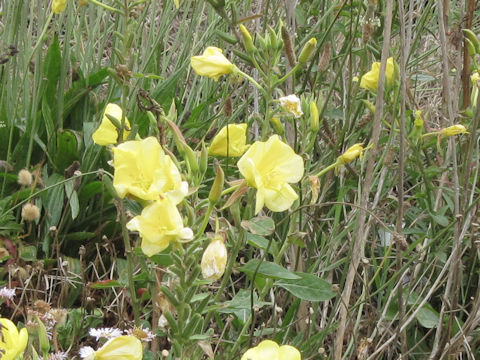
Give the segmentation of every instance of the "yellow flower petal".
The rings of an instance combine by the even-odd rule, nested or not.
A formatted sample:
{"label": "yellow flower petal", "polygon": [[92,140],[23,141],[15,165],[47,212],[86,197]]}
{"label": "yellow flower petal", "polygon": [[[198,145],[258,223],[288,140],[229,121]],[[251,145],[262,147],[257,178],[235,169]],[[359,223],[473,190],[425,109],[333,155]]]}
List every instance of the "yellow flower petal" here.
{"label": "yellow flower petal", "polygon": [[[120,124],[122,116],[123,111],[117,104],[109,103],[106,107],[103,115],[101,123],[98,129],[93,133],[92,138],[95,143],[99,145],[105,146],[107,145],[116,144],[118,139],[118,132],[117,128],[110,120],[107,116],[107,114],[117,119]],[[130,132],[124,129],[123,136],[123,141],[127,138]],[[125,118],[125,125],[130,129],[130,124],[127,118]]]}
{"label": "yellow flower petal", "polygon": [[216,81],[218,80],[220,76],[232,73],[235,69],[235,65],[230,62],[223,54],[221,49],[214,47],[208,47],[201,56],[195,56],[191,58],[191,65],[194,70],[198,75],[202,76],[206,76],[212,78]]}
{"label": "yellow flower petal", "polygon": [[95,360],[141,360],[143,356],[143,348],[140,340],[134,336],[126,335],[124,336],[117,337],[106,342],[100,349],[95,352]]}
{"label": "yellow flower petal", "polygon": [[113,149],[114,158],[113,162],[115,170],[113,184],[119,196],[122,198],[129,194],[145,200],[156,200],[163,196],[167,196],[173,201],[175,205],[179,203],[187,193],[188,189],[188,185],[184,182],[182,182],[180,173],[170,157],[164,153],[156,138],[150,137],[143,140],[126,141]]}
{"label": "yellow flower petal", "polygon": [[4,318],[0,318],[0,352],[2,360],[14,360],[24,352],[26,348],[28,340],[28,333],[26,329],[22,328],[19,333],[17,328],[13,322],[8,319]]}
{"label": "yellow flower petal", "polygon": [[347,164],[352,161],[356,159],[358,157],[362,157],[365,149],[363,147],[361,143],[357,143],[352,146],[345,151],[340,157],[339,155],[338,161],[343,165]]}
{"label": "yellow flower petal", "polygon": [[202,275],[204,279],[215,281],[221,278],[225,270],[227,259],[227,250],[223,240],[220,236],[213,238],[209,245],[207,247],[203,254],[201,262]]}
{"label": "yellow flower petal", "polygon": [[189,240],[193,238],[192,230],[184,227],[182,218],[174,203],[167,197],[154,202],[144,208],[141,214],[135,217],[126,224],[127,228],[131,231],[138,231],[142,240],[141,249],[148,256],[152,256],[166,249],[171,241],[185,240]]}
{"label": "yellow flower petal", "polygon": [[273,135],[265,142],[255,142],[240,159],[237,164],[240,171],[247,181],[249,185],[257,189],[256,210],[256,214],[260,211],[264,204],[272,211],[283,211],[289,208],[293,203],[297,197],[294,191],[287,183],[294,183],[300,181],[303,176],[304,170],[303,159],[293,151],[289,145],[282,142],[277,135]]}
{"label": "yellow flower petal", "polygon": [[[378,83],[380,72],[380,68],[381,62],[374,62],[371,67],[371,70],[362,76],[360,80],[360,87],[369,90],[376,91],[378,87]],[[390,85],[394,77],[395,72],[395,68],[393,56],[387,59],[386,70],[386,84]]]}
{"label": "yellow flower petal", "polygon": [[52,10],[55,14],[59,14],[65,10],[66,6],[66,0],[53,0],[51,6]]}
{"label": "yellow flower petal", "polygon": [[216,156],[226,156],[235,157],[242,156],[248,147],[246,144],[246,138],[247,124],[243,123],[241,124],[230,124],[222,128],[219,132],[214,138],[209,148],[208,154]]}
{"label": "yellow flower petal", "polygon": [[301,360],[301,354],[295,347],[288,345],[279,346],[276,342],[269,340],[264,340],[259,344],[255,347],[250,349],[242,356],[241,360]]}

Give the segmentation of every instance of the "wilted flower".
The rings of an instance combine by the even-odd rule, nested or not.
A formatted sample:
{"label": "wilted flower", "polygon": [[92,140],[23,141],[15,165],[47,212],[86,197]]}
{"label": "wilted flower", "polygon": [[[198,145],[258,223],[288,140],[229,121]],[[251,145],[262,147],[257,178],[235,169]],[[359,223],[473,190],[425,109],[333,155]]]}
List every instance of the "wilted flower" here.
{"label": "wilted flower", "polygon": [[227,259],[227,250],[222,237],[220,236],[215,236],[211,241],[204,252],[202,258],[201,263],[202,275],[204,279],[215,281],[221,278],[225,270]]}
{"label": "wilted flower", "polygon": [[40,209],[35,205],[31,203],[26,203],[22,208],[21,214],[22,218],[26,221],[33,222],[39,219],[40,217]]}
{"label": "wilted flower", "polygon": [[22,328],[20,332],[11,320],[4,318],[0,318],[0,352],[2,360],[14,360],[24,352],[26,348],[28,340],[28,333],[26,328]]}
{"label": "wilted flower", "polygon": [[[117,142],[119,133],[118,134],[118,129],[107,116],[107,114],[117,120],[119,124],[120,124],[123,113],[122,109],[116,104],[108,103],[103,114],[101,123],[97,130],[93,133],[92,138],[96,144],[104,146],[118,143]],[[129,134],[129,130],[123,130],[123,140],[126,140]],[[127,118],[125,118],[125,126],[130,129],[130,124]]]}
{"label": "wilted flower", "polygon": [[0,297],[10,300],[14,300],[13,299],[15,295],[15,289],[11,289],[4,287],[0,289]]}
{"label": "wilted flower", "polygon": [[67,0],[53,0],[51,6],[52,10],[55,14],[59,14],[65,10]]}
{"label": "wilted flower", "polygon": [[480,80],[480,76],[478,72],[476,71],[474,71],[470,78],[473,85],[476,86],[478,81]]}
{"label": "wilted flower", "polygon": [[223,55],[222,50],[216,47],[207,47],[201,56],[195,56],[191,57],[191,65],[194,70],[198,75],[202,76],[206,76],[212,78],[217,82],[220,76],[232,73],[235,69],[237,67],[233,64]]}
{"label": "wilted flower", "polygon": [[441,136],[446,137],[448,137],[460,134],[468,134],[467,130],[466,130],[465,126],[458,124],[442,129],[440,132]]}
{"label": "wilted flower", "polygon": [[80,349],[79,354],[82,358],[89,360],[141,360],[143,356],[143,348],[140,340],[133,336],[126,335],[117,337],[108,341],[99,349],[95,351],[90,347],[84,347]]}
{"label": "wilted flower", "polygon": [[184,227],[182,218],[174,203],[167,197],[164,198],[154,202],[143,209],[141,214],[135,217],[126,224],[127,228],[131,231],[138,231],[142,240],[141,248],[147,256],[152,256],[161,251],[167,248],[170,242],[180,240],[191,240],[193,237],[192,229]]}
{"label": "wilted flower", "polygon": [[222,128],[214,138],[210,146],[208,151],[210,155],[223,156],[237,157],[242,155],[248,147],[246,144],[246,136],[247,126],[246,122],[241,124],[230,124]]}
{"label": "wilted flower", "polygon": [[279,98],[279,101],[282,107],[288,112],[294,115],[295,118],[300,118],[303,114],[301,107],[301,103],[299,98],[295,95],[289,95],[284,97]]}
{"label": "wilted flower", "polygon": [[[369,90],[376,91],[378,87],[378,82],[380,73],[380,69],[381,63],[379,62],[374,62],[371,67],[371,70],[362,76],[360,82],[360,87]],[[393,57],[387,58],[386,69],[386,83],[391,85],[394,75],[395,71],[395,67]]]}
{"label": "wilted flower", "polygon": [[257,189],[256,200],[255,213],[258,213],[265,204],[271,210],[276,212],[283,211],[289,208],[298,197],[298,196],[289,183],[294,183],[300,181],[303,176],[304,170],[304,165],[302,157],[296,154],[290,146],[282,142],[277,135],[273,135],[265,142],[258,141],[253,144],[242,157],[237,164],[240,171],[247,181],[249,185]]}
{"label": "wilted flower", "polygon": [[188,184],[182,181],[180,173],[171,158],[165,154],[157,139],[153,137],[149,137],[143,140],[136,140],[124,142],[118,146],[113,148],[113,165],[115,169],[113,184],[119,196],[122,198],[129,194],[145,200],[157,200],[164,196],[168,197],[173,201],[175,205],[182,201],[188,191]]}
{"label": "wilted flower", "polygon": [[269,340],[264,340],[255,347],[252,348],[245,352],[241,359],[242,360],[301,360],[301,355],[299,351],[294,347],[289,345],[285,345],[279,346],[276,342]]}
{"label": "wilted flower", "polygon": [[27,170],[25,169],[23,169],[19,171],[18,176],[18,184],[22,185],[23,186],[29,186],[32,184],[33,180],[32,174]]}
{"label": "wilted flower", "polygon": [[91,328],[89,331],[89,335],[96,338],[96,342],[97,341],[101,338],[105,338],[108,340],[118,337],[122,335],[122,331],[120,329],[116,328],[101,328],[95,329]]}

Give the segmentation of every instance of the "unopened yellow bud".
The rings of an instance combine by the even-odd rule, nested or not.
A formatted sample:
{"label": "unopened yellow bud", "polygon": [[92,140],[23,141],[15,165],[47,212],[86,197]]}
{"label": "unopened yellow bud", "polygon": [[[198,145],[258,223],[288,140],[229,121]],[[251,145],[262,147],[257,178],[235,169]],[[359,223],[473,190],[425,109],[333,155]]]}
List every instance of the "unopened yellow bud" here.
{"label": "unopened yellow bud", "polygon": [[359,157],[361,158],[365,149],[363,147],[361,143],[357,143],[346,150],[342,155],[338,157],[337,162],[342,165],[348,164],[349,163]]}
{"label": "unopened yellow bud", "polygon": [[310,104],[310,125],[313,132],[316,133],[319,129],[319,112],[315,101],[311,101]]}
{"label": "unopened yellow bud", "polygon": [[242,38],[246,51],[250,53],[254,52],[255,48],[252,37],[249,32],[245,26],[241,24],[240,26],[239,26],[242,37]]}
{"label": "unopened yellow bud", "polygon": [[224,174],[222,169],[221,166],[217,165],[216,168],[216,176],[213,184],[209,194],[209,201],[214,204],[218,202],[221,197],[224,181]]}
{"label": "unopened yellow bud", "polygon": [[311,38],[305,45],[300,54],[298,58],[298,64],[302,66],[304,66],[309,60],[312,55],[317,43],[317,42],[316,38]]}
{"label": "unopened yellow bud", "polygon": [[282,135],[285,133],[285,130],[283,125],[278,117],[273,117],[269,120],[272,125],[274,129],[277,134]]}
{"label": "unopened yellow bud", "polygon": [[421,110],[417,110],[416,109],[415,114],[414,126],[419,129],[423,128],[424,122],[423,118],[422,117],[422,112]]}
{"label": "unopened yellow bud", "polygon": [[51,6],[52,10],[55,14],[59,14],[65,10],[67,0],[53,0]]}
{"label": "unopened yellow bud", "polygon": [[217,235],[210,243],[206,249],[202,257],[201,263],[202,275],[205,279],[215,281],[221,278],[225,270],[227,259],[227,250],[222,237]]}
{"label": "unopened yellow bud", "polygon": [[442,129],[440,132],[443,137],[448,137],[460,134],[469,134],[466,129],[465,126],[458,124]]}

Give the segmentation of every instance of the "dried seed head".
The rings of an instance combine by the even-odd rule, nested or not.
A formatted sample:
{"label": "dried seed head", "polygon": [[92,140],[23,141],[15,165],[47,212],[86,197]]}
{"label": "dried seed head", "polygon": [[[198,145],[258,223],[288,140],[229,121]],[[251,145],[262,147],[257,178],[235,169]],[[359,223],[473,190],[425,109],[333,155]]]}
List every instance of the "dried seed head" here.
{"label": "dried seed head", "polygon": [[40,210],[36,205],[29,203],[28,203],[23,206],[21,213],[23,220],[32,222],[38,220],[40,217]]}
{"label": "dried seed head", "polygon": [[32,184],[33,180],[32,174],[27,170],[25,169],[23,169],[19,171],[18,176],[18,184],[22,185],[23,186],[29,186]]}

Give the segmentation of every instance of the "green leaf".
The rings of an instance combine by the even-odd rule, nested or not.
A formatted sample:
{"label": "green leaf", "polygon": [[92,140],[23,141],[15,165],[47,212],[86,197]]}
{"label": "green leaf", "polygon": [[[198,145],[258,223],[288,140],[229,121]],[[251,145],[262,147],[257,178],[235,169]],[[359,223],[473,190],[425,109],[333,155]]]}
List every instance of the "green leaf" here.
{"label": "green leaf", "polygon": [[[256,275],[274,279],[287,279],[294,280],[302,278],[279,265],[271,262],[263,261],[258,270]],[[243,272],[249,276],[252,277],[260,261],[259,259],[252,259],[246,264],[238,269],[239,271]]]}
{"label": "green leaf", "polygon": [[65,188],[65,193],[69,201],[71,212],[72,220],[75,220],[79,213],[79,202],[77,193],[74,188],[74,181],[72,180],[70,181],[69,181],[64,184]]}
{"label": "green leaf", "polygon": [[332,285],[326,281],[312,274],[307,273],[297,272],[296,275],[301,279],[297,280],[293,280],[285,279],[276,281],[275,285],[283,288],[288,291],[293,295],[303,300],[312,301],[325,301],[331,299],[336,295],[332,289]]}
{"label": "green leaf", "polygon": [[59,41],[56,33],[53,40],[48,49],[47,53],[45,57],[43,66],[44,80],[46,83],[45,89],[42,98],[47,101],[54,118],[55,118],[57,101],[57,88],[58,80],[60,75],[62,59],[61,58],[61,51]]}
{"label": "green leaf", "polygon": [[272,218],[265,216],[259,216],[249,220],[245,220],[241,222],[241,226],[246,230],[256,235],[265,236],[271,235],[275,229],[275,224]]}
{"label": "green leaf", "polygon": [[36,247],[32,245],[33,246],[21,246],[19,249],[19,256],[22,260],[27,261],[36,261],[37,259],[37,249]]}
{"label": "green leaf", "polygon": [[[247,320],[251,313],[251,295],[250,290],[241,289],[235,296],[232,300],[223,303],[223,307],[218,310],[221,313],[233,313],[243,324]],[[258,296],[255,291],[253,295],[253,300],[254,306],[258,306],[260,308],[271,303],[266,302],[258,302]]]}
{"label": "green leaf", "polygon": [[[250,245],[256,247],[265,251],[267,249],[269,240],[259,235],[253,234],[249,232],[246,233],[247,243]],[[278,249],[276,241],[272,240],[272,243],[269,250],[269,253],[274,254],[278,253]]]}
{"label": "green leaf", "polygon": [[59,171],[63,171],[69,166],[74,162],[72,161],[78,160],[78,143],[77,139],[75,135],[72,131],[59,129],[57,132],[57,149],[55,155],[55,163]]}

